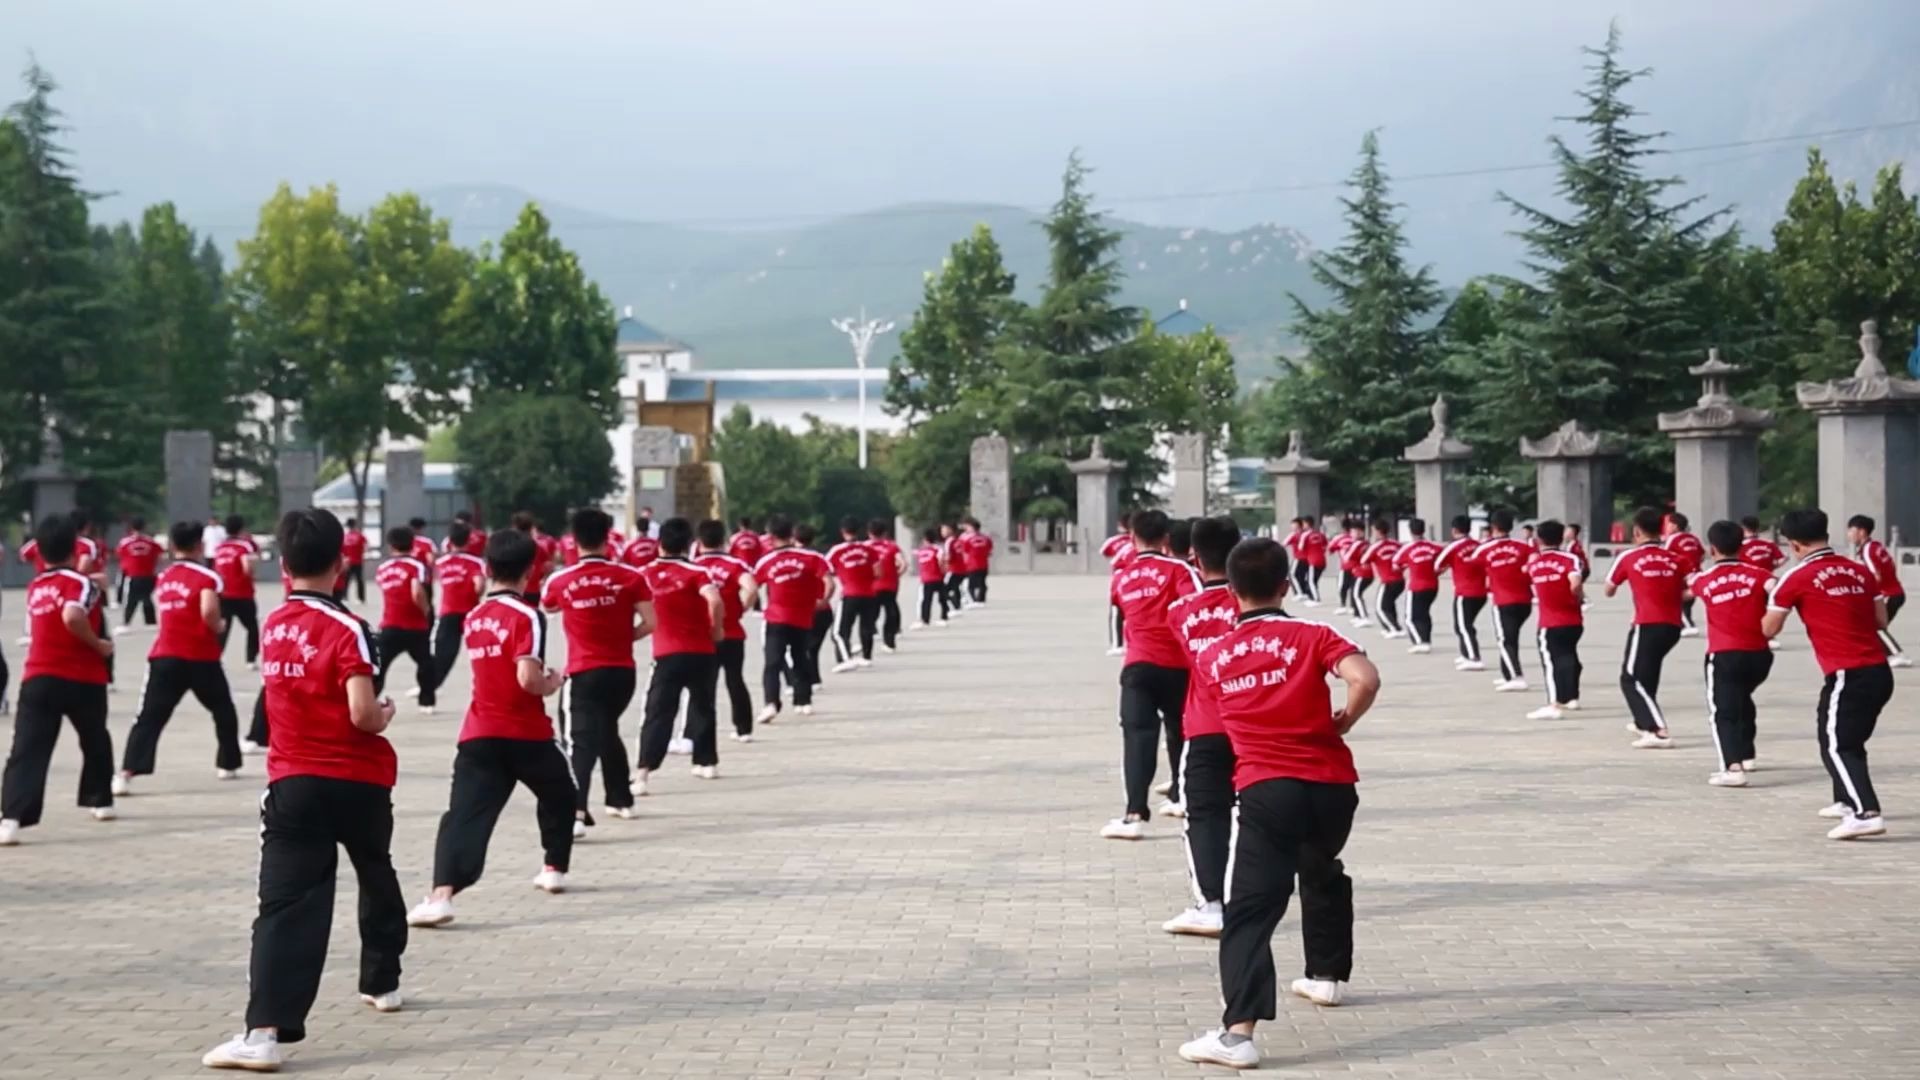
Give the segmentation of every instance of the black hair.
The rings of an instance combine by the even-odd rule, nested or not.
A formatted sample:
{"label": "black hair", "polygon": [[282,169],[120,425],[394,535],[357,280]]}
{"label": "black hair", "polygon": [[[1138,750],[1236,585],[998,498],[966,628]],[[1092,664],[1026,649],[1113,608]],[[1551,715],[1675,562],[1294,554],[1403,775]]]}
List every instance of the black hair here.
{"label": "black hair", "polygon": [[1194,558],[1203,570],[1218,574],[1225,573],[1227,559],[1241,536],[1238,526],[1229,516],[1198,518],[1192,525],[1190,544]]}
{"label": "black hair", "polygon": [[426,530],[428,523],[426,518],[416,516],[409,519],[408,526],[417,533],[422,533]]}
{"label": "black hair", "polygon": [[1408,528],[1411,535],[1417,537],[1424,537],[1426,533],[1426,524],[1425,520],[1417,517],[1408,520]]}
{"label": "black hair", "polygon": [[448,542],[453,548],[462,548],[470,541],[472,531],[470,526],[464,521],[455,520],[449,527]]}
{"label": "black hair", "polygon": [[128,519],[128,526],[131,531],[144,531],[146,527],[146,522],[143,516],[135,515]]}
{"label": "black hair", "polygon": [[387,531],[386,538],[390,550],[403,554],[411,553],[415,534],[411,528],[404,526],[397,526]]}
{"label": "black hair", "polygon": [[718,519],[706,519],[699,524],[696,530],[697,540],[703,548],[716,551],[725,550],[727,539],[726,523]]}
{"label": "black hair", "polygon": [[203,544],[203,526],[193,521],[181,521],[173,524],[169,530],[169,543],[175,551],[193,551]]}
{"label": "black hair", "polygon": [[223,527],[230,536],[238,536],[246,532],[246,523],[244,517],[238,514],[231,514],[224,519]]}
{"label": "black hair", "polygon": [[1253,537],[1241,541],[1232,549],[1226,561],[1226,571],[1230,586],[1237,597],[1254,602],[1276,602],[1284,592],[1289,572],[1287,555],[1283,545],[1269,538]]}
{"label": "black hair", "polygon": [[517,529],[506,529],[493,531],[488,537],[485,547],[485,559],[490,580],[510,583],[518,581],[524,577],[535,561],[538,549],[536,542],[528,533]]}
{"label": "black hair", "polygon": [[[802,546],[810,547],[818,536],[814,526],[809,523],[802,522],[790,525],[791,538]],[[776,536],[780,535],[776,532]]]}
{"label": "black hair", "polygon": [[1461,514],[1453,517],[1450,523],[1452,529],[1459,531],[1464,536],[1472,534],[1472,521],[1468,515]]}
{"label": "black hair", "polygon": [[1545,546],[1552,547],[1558,547],[1565,539],[1565,525],[1556,519],[1550,519],[1539,523],[1536,529],[1536,535]]}
{"label": "black hair", "polygon": [[941,539],[939,526],[928,526],[923,530],[922,537],[925,542],[931,544],[937,543]]}
{"label": "black hair", "polygon": [[605,545],[612,527],[612,519],[606,512],[596,507],[588,507],[574,511],[571,517],[570,526],[576,542],[581,548],[599,548]]}
{"label": "black hair", "polygon": [[1191,536],[1193,525],[1193,519],[1181,518],[1170,521],[1168,534],[1169,550],[1174,556],[1183,559],[1187,558],[1191,549]]}
{"label": "black hair", "polygon": [[1658,538],[1661,534],[1661,519],[1659,511],[1652,507],[1641,507],[1635,511],[1632,520],[1633,527],[1648,536]]}
{"label": "black hair", "polygon": [[1707,531],[1707,541],[1715,552],[1730,557],[1737,555],[1744,538],[1741,527],[1732,521],[1722,520],[1711,524]]}
{"label": "black hair", "polygon": [[1782,517],[1779,527],[1780,534],[1791,541],[1803,544],[1825,543],[1829,537],[1829,526],[1827,514],[1818,508],[1791,510]]}
{"label": "black hair", "polygon": [[345,523],[345,528],[350,529],[359,529],[359,520],[356,518],[348,518]]}
{"label": "black hair", "polygon": [[786,515],[776,514],[769,517],[768,532],[777,539],[784,541],[794,539],[794,523]]}
{"label": "black hair", "polygon": [[685,517],[669,518],[660,528],[658,538],[662,551],[669,556],[686,556],[693,539],[693,526]]}
{"label": "black hair", "polygon": [[452,521],[471,524],[473,515],[470,509],[461,509],[454,512]]}
{"label": "black hair", "polygon": [[753,519],[748,516],[741,516],[738,520],[738,528],[744,531],[753,531],[755,527]]}
{"label": "black hair", "polygon": [[277,544],[283,566],[289,576],[297,578],[314,578],[330,572],[339,564],[345,532],[338,519],[329,511],[315,507],[290,511],[283,516],[276,532]]}
{"label": "black hair", "polygon": [[35,529],[34,538],[38,545],[41,560],[49,565],[66,561],[72,558],[77,544],[78,530],[71,516],[66,514],[55,514],[43,519]]}
{"label": "black hair", "polygon": [[510,521],[511,528],[526,533],[530,533],[536,525],[531,514],[525,511],[519,511],[512,515]]}
{"label": "black hair", "polygon": [[1579,534],[1582,530],[1582,526],[1578,523],[1568,522],[1566,526],[1567,531],[1570,536]]}
{"label": "black hair", "polygon": [[1676,511],[1669,514],[1676,531],[1686,531],[1690,525],[1690,519],[1683,513]]}
{"label": "black hair", "polygon": [[75,529],[77,535],[84,534],[91,524],[91,518],[89,512],[83,508],[76,508],[68,512],[68,517]]}
{"label": "black hair", "polygon": [[1745,529],[1757,534],[1761,531],[1761,520],[1755,515],[1746,515],[1740,519],[1740,526]]}
{"label": "black hair", "polygon": [[1849,528],[1858,528],[1871,535],[1877,523],[1873,517],[1862,514],[1856,514],[1849,518],[1847,523]]}
{"label": "black hair", "polygon": [[1511,533],[1514,523],[1514,513],[1510,510],[1502,508],[1493,511],[1489,516],[1489,526],[1503,533]]}
{"label": "black hair", "polygon": [[1139,512],[1133,516],[1131,526],[1133,534],[1141,543],[1149,545],[1160,543],[1168,537],[1170,529],[1169,517],[1161,510],[1153,509]]}
{"label": "black hair", "polygon": [[1118,525],[1123,531],[1130,529],[1133,511],[1123,511],[1118,518]]}
{"label": "black hair", "polygon": [[1393,526],[1391,520],[1385,518],[1375,519],[1372,523],[1372,530],[1385,537],[1390,537],[1393,532]]}
{"label": "black hair", "polygon": [[853,540],[858,540],[864,538],[864,526],[858,518],[849,515],[842,518],[840,524],[840,529],[844,537]]}
{"label": "black hair", "polygon": [[892,533],[892,524],[883,518],[874,518],[867,524],[867,536],[877,539],[890,538]]}

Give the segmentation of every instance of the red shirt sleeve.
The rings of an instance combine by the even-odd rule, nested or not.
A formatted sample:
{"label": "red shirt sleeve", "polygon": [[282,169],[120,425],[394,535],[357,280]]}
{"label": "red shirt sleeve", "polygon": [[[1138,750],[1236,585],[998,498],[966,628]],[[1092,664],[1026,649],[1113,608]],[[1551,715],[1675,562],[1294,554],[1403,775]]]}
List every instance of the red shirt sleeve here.
{"label": "red shirt sleeve", "polygon": [[334,661],[338,675],[338,685],[344,686],[349,679],[363,675],[371,677],[375,674],[373,644],[363,625],[357,624],[351,628],[343,627],[341,633],[337,634],[334,646]]}

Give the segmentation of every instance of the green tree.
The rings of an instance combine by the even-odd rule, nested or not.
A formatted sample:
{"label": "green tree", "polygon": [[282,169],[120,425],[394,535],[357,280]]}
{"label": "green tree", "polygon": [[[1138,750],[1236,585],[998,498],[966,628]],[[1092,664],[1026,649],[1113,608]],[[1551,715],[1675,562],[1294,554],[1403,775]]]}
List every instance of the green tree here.
{"label": "green tree", "polygon": [[604,423],[598,412],[586,402],[558,395],[493,395],[464,418],[455,434],[461,462],[461,484],[487,516],[496,521],[524,509],[549,529],[559,529],[571,508],[596,503],[616,488],[618,479]]}
{"label": "green tree", "polygon": [[1195,335],[1161,335],[1150,322],[1136,344],[1149,357],[1142,396],[1149,422],[1159,431],[1205,435],[1208,447],[1224,447],[1228,428],[1237,411],[1238,382],[1230,346],[1210,326]]}
{"label": "green tree", "polygon": [[981,224],[966,238],[954,243],[938,274],[929,274],[924,285],[922,305],[901,337],[901,354],[890,367],[886,399],[887,410],[912,422],[962,406],[963,400],[1001,378],[999,349],[1002,333],[1021,307],[1013,298],[1015,276],[1006,270],[999,247],[987,225]]}
{"label": "green tree", "polygon": [[888,499],[908,519],[923,525],[955,520],[966,512],[970,497],[970,456],[972,440],[984,433],[976,418],[958,410],[935,414],[913,426],[894,443],[885,463]]}
{"label": "green tree", "polygon": [[747,405],[738,404],[717,424],[712,443],[713,457],[724,469],[729,514],[763,520],[776,512],[803,521],[814,512],[813,498],[818,479],[800,437],[767,420],[756,421]]}

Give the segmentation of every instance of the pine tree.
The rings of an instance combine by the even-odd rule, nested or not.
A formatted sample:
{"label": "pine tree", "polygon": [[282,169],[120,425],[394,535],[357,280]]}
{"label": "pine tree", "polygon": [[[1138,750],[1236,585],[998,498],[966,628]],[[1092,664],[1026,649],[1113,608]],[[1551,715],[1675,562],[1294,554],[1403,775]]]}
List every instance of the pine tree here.
{"label": "pine tree", "polygon": [[906,415],[911,423],[954,409],[999,378],[999,350],[1001,335],[1020,307],[1012,296],[1016,278],[1004,266],[1000,248],[989,228],[982,223],[970,236],[954,243],[939,273],[927,276],[920,309],[901,337],[901,355],[890,368],[886,399],[888,410]]}

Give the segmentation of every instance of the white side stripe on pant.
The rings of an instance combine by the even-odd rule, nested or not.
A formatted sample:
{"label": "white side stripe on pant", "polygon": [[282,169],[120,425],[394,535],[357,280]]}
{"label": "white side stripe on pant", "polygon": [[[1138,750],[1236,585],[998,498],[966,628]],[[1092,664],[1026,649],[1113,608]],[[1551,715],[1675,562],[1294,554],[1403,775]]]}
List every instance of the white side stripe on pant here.
{"label": "white side stripe on pant", "polygon": [[1715,672],[1712,653],[1705,657],[1705,686],[1708,708],[1708,726],[1712,734],[1716,752],[1722,764],[1722,769],[1726,768],[1727,762],[1720,734],[1717,713],[1717,696],[1715,692]]}
{"label": "white side stripe on pant", "polygon": [[1657,702],[1640,681],[1635,673],[1637,655],[1640,638],[1640,628],[1636,623],[1630,630],[1624,672],[1648,708],[1653,718],[1656,730],[1665,730],[1667,726],[1664,715]]}
{"label": "white side stripe on pant", "polygon": [[1554,665],[1547,640],[1547,632],[1545,628],[1537,628],[1537,644],[1543,667],[1546,698],[1549,704],[1559,704]]}
{"label": "white side stripe on pant", "polygon": [[[1206,901],[1197,878],[1197,866],[1193,856],[1191,830],[1191,815],[1186,815],[1182,821],[1182,844],[1187,863],[1190,885],[1196,906],[1204,906]],[[1182,752],[1178,774],[1178,789],[1183,800],[1189,799],[1187,772],[1187,766],[1191,756],[1191,752]]]}
{"label": "white side stripe on pant", "polygon": [[1849,769],[1837,751],[1837,724],[1839,707],[1846,681],[1846,671],[1842,669],[1834,672],[1834,685],[1829,699],[1826,719],[1827,753],[1855,811],[1862,810],[1864,806]]}
{"label": "white side stripe on pant", "polygon": [[1232,811],[1229,838],[1229,851],[1223,886],[1223,907],[1232,903],[1240,823],[1240,805],[1236,795]]}

